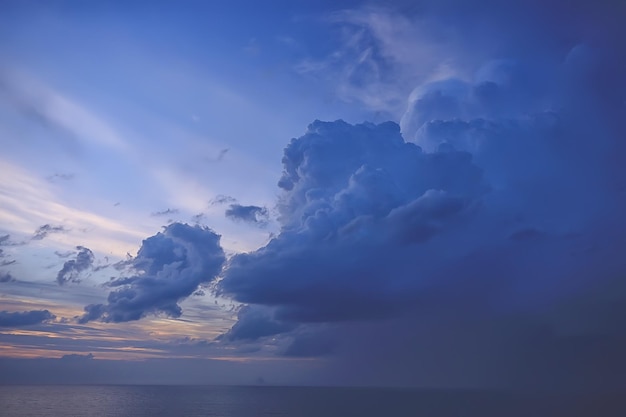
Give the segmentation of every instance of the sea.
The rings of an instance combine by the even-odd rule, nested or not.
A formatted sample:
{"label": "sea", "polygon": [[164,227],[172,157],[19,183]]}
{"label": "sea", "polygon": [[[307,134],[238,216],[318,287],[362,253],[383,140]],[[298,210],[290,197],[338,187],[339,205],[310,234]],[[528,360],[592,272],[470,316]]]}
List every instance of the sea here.
{"label": "sea", "polygon": [[593,397],[508,394],[500,392],[480,391],[373,388],[237,386],[85,385],[81,386],[57,385],[0,386],[0,417],[88,417],[92,416],[175,417],[345,417],[349,416],[370,417],[541,417],[579,416],[600,417],[626,416],[623,397],[620,393],[608,396]]}

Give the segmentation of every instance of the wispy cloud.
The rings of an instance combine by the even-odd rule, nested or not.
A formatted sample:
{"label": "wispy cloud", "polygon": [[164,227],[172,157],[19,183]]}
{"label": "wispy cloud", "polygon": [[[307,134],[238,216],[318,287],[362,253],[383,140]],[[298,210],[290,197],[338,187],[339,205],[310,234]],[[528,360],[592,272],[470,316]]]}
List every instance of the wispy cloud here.
{"label": "wispy cloud", "polygon": [[72,251],[67,251],[63,252],[59,251],[54,251],[55,256],[56,255],[60,258],[67,258],[71,256],[76,252]]}
{"label": "wispy cloud", "polygon": [[65,181],[69,181],[74,179],[75,178],[75,174],[69,173],[56,173],[45,178],[50,182]]}
{"label": "wispy cloud", "polygon": [[151,216],[157,217],[164,216],[168,216],[178,214],[181,212],[179,211],[181,210],[168,208],[164,210],[151,213]]}
{"label": "wispy cloud", "polygon": [[224,148],[219,151],[216,157],[212,158],[207,158],[207,161],[210,162],[219,162],[223,160],[230,149],[228,148]]}
{"label": "wispy cloud", "polygon": [[326,23],[340,30],[341,36],[334,50],[322,57],[309,57],[302,60],[294,67],[295,71],[303,75],[317,77],[334,86],[338,98],[347,102],[362,105],[369,109],[397,118],[402,114],[409,91],[406,90],[424,81],[455,74],[452,57],[460,57],[451,50],[451,43],[438,26],[434,26],[427,20],[417,15],[413,16],[400,13],[392,8],[369,6],[339,11],[333,13],[327,17]]}
{"label": "wispy cloud", "polygon": [[49,235],[55,233],[66,233],[70,231],[61,225],[57,226],[46,224],[37,228],[33,235],[31,239],[34,240],[41,240],[45,238]]}
{"label": "wispy cloud", "polygon": [[24,73],[4,71],[0,73],[0,99],[4,100],[11,105],[24,116],[46,128],[56,129],[65,132],[77,140],[101,145],[119,150],[124,150],[127,146],[120,134],[110,125],[81,104],[45,85],[33,77]]}
{"label": "wispy cloud", "polygon": [[[0,223],[10,228],[11,234],[35,237],[41,241],[54,241],[58,239],[63,242],[79,239],[84,245],[100,252],[117,254],[122,257],[136,246],[148,232],[138,229],[137,225],[129,221],[124,222],[92,212],[79,209],[65,202],[50,189],[50,184],[25,170],[5,161],[0,161],[4,174],[0,179]],[[87,229],[89,233],[81,232]],[[70,247],[76,246],[70,243]]]}
{"label": "wispy cloud", "polygon": [[236,203],[237,200],[233,197],[226,195],[217,195],[209,201],[209,206],[220,205],[232,203]]}

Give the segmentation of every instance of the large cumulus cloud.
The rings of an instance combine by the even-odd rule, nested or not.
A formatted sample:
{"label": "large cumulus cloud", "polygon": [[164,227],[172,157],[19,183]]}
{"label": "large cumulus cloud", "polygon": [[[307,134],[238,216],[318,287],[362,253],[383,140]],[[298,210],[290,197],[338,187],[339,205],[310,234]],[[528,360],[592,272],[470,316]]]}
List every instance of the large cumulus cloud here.
{"label": "large cumulus cloud", "polygon": [[219,242],[221,237],[208,228],[178,223],[172,223],[161,232],[149,238],[145,239],[136,257],[132,259],[132,268],[134,275],[113,280],[108,285],[114,289],[109,293],[106,304],[93,304],[85,307],[85,314],[78,320],[82,323],[98,319],[108,322],[122,322],[138,320],[149,314],[162,314],[172,317],[179,317],[183,312],[178,302],[191,295],[200,284],[212,281],[220,273],[225,256]]}
{"label": "large cumulus cloud", "polygon": [[[288,335],[294,343],[283,352],[306,351],[298,332],[329,342],[346,367],[337,367],[344,376],[367,369],[374,381],[388,375],[388,383],[425,383],[438,379],[465,384],[475,382],[562,385],[570,387],[615,387],[625,363],[617,353],[624,345],[623,330],[626,294],[619,282],[626,272],[621,258],[624,248],[626,197],[625,150],[626,83],[615,68],[624,68],[625,39],[613,16],[621,10],[612,3],[572,4],[567,17],[557,12],[567,5],[553,1],[540,9],[532,2],[507,9],[482,1],[465,17],[455,1],[427,7],[434,24],[459,24],[454,28],[468,37],[456,39],[475,53],[465,67],[412,88],[400,127],[394,123],[350,125],[344,122],[314,122],[303,136],[294,140],[285,148],[278,206],[281,232],[259,251],[233,256],[218,286],[220,292],[257,308],[242,311],[230,337],[251,322],[268,331],[257,337]],[[373,11],[364,29],[383,28],[384,16]],[[470,23],[487,22],[480,30],[469,30]],[[608,305],[592,300],[610,295],[612,300]]]}
{"label": "large cumulus cloud", "polygon": [[444,236],[453,234],[475,215],[481,197],[488,189],[482,178],[481,170],[473,164],[469,153],[446,149],[429,155],[413,144],[404,141],[395,123],[351,125],[341,121],[331,123],[315,121],[303,137],[293,140],[285,150],[283,161],[285,169],[279,184],[284,191],[279,206],[282,232],[265,247],[253,253],[237,255],[231,261],[219,288],[221,292],[243,302],[277,306],[277,316],[285,319],[312,322],[384,317],[413,303],[419,288],[432,284],[432,277],[421,268],[406,268],[407,265],[419,265],[439,249]]}

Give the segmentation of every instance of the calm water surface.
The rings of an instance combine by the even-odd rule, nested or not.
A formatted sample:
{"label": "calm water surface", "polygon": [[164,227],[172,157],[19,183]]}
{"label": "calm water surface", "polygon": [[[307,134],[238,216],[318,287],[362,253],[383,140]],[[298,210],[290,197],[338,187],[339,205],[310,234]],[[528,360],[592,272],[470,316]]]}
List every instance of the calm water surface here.
{"label": "calm water surface", "polygon": [[0,416],[13,417],[23,416],[70,417],[110,416],[161,417],[169,416],[242,417],[282,416],[299,417],[340,417],[351,416],[370,417],[395,416],[428,417],[490,417],[617,416],[626,416],[611,400],[592,400],[575,403],[571,400],[505,395],[500,393],[360,388],[271,387],[168,386],[0,386]]}

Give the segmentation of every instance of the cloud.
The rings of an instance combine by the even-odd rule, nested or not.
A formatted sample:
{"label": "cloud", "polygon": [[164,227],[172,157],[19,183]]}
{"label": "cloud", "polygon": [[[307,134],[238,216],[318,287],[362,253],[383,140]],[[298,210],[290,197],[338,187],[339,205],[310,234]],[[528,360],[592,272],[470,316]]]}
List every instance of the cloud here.
{"label": "cloud", "polygon": [[172,209],[168,208],[168,209],[151,213],[151,216],[156,216],[154,217],[163,216],[170,216],[168,215],[178,214],[180,211],[177,209]]}
{"label": "cloud", "polygon": [[[416,334],[411,348],[430,344],[430,352],[420,351],[422,357],[455,345],[471,346],[472,337],[463,333],[463,323],[486,341],[500,341],[510,354],[512,342],[495,337],[509,327],[524,339],[520,346],[533,346],[527,340],[541,340],[540,346],[558,346],[543,325],[558,333],[543,314],[566,299],[593,286],[590,276],[599,281],[624,274],[618,258],[623,246],[623,166],[624,145],[616,139],[623,137],[623,78],[609,76],[623,68],[621,49],[612,53],[614,44],[604,43],[600,28],[610,33],[615,27],[584,16],[597,16],[604,3],[563,7],[562,2],[499,5],[495,2],[427,2],[405,14],[369,9],[343,12],[335,17],[338,24],[347,23],[346,44],[340,51],[330,73],[339,74],[343,99],[363,102],[375,109],[404,110],[406,98],[411,94],[401,126],[402,138],[395,124],[314,123],[304,137],[294,140],[285,151],[278,207],[281,230],[266,247],[233,257],[219,286],[221,292],[250,305],[251,313],[242,313],[231,335],[248,335],[245,324],[259,319],[260,337],[299,331],[315,323],[336,324],[345,330],[356,324],[399,321],[366,339],[362,349],[372,353],[387,341],[376,340],[382,334],[390,336],[386,352],[400,352],[398,364],[411,354],[399,348],[401,339]],[[178,296],[163,304],[154,287],[165,283],[154,277],[176,267],[153,272],[142,266],[129,276],[114,282],[109,301],[89,307],[90,317],[119,321],[154,313],[177,314]],[[514,315],[540,316],[537,325],[512,325]],[[456,322],[445,317],[445,311],[454,311],[470,323]],[[301,352],[320,336],[314,335],[297,350]],[[491,353],[486,342],[475,350]],[[449,62],[461,48],[467,54]],[[446,363],[445,356],[437,357],[439,366]],[[500,318],[506,323],[484,324]],[[433,45],[444,46],[431,55]],[[429,327],[420,324],[432,316]],[[444,33],[442,42],[432,40]]]}
{"label": "cloud", "polygon": [[7,266],[16,263],[16,260],[4,259],[7,255],[5,255],[3,249],[0,249],[0,266]]}
{"label": "cloud", "polygon": [[241,221],[261,226],[267,225],[269,214],[267,208],[252,205],[246,206],[238,204],[231,204],[225,212],[226,217],[236,221]]}
{"label": "cloud", "polygon": [[76,252],[73,251],[68,251],[64,252],[58,251],[53,252],[60,258],[67,258],[71,256]]}
{"label": "cloud", "polygon": [[259,306],[244,306],[239,309],[237,316],[238,320],[229,331],[220,337],[220,339],[233,342],[238,341],[254,341],[260,338],[275,335],[293,330],[295,325],[278,321],[273,318],[273,312],[269,309]]}
{"label": "cloud", "polygon": [[230,196],[226,195],[222,195],[220,194],[215,197],[209,201],[209,206],[220,205],[232,203],[236,203],[236,199]]}
{"label": "cloud", "polygon": [[216,159],[218,161],[222,161],[228,152],[229,150],[229,148],[221,149]]}
{"label": "cloud", "polygon": [[56,173],[52,175],[51,175],[46,178],[49,182],[57,182],[58,180],[65,181],[69,181],[74,179],[75,178],[75,174],[71,173]]}
{"label": "cloud", "polygon": [[335,338],[323,332],[317,332],[313,331],[299,334],[296,334],[291,342],[281,355],[288,357],[321,357],[330,355],[336,352],[337,347],[337,343]]}
{"label": "cloud", "polygon": [[[139,229],[137,222],[127,221],[123,224],[106,217],[87,211],[82,211],[68,205],[53,194],[50,186],[37,175],[33,175],[21,168],[6,161],[2,161],[3,169],[11,174],[0,178],[0,216],[7,225],[12,225],[11,230],[19,236],[31,233],[42,225],[47,224],[51,227],[63,227],[68,233],[62,237],[54,238],[58,240],[67,241],[73,237],[80,239],[79,243],[96,251],[104,253],[110,253],[122,256],[139,241],[146,236],[146,232]],[[24,245],[33,242],[29,239],[12,245]],[[54,237],[48,234],[47,239]],[[87,229],[91,233],[83,233]]]}
{"label": "cloud", "polygon": [[[26,244],[27,242],[26,241],[16,242],[11,240],[11,236],[10,234],[0,235],[0,246],[21,246]],[[2,251],[0,248],[0,256],[2,256]]]}
{"label": "cloud", "polygon": [[[360,383],[519,386],[538,388],[623,388],[625,301],[623,252],[624,248],[626,199],[624,104],[626,100],[624,15],[622,2],[426,1],[417,6],[399,1],[391,8],[366,8],[338,12],[331,20],[345,29],[343,43],[322,58],[301,63],[300,71],[334,81],[340,99],[392,114],[400,123],[350,125],[344,122],[314,122],[303,136],[294,140],[285,148],[278,204],[280,230],[266,246],[231,258],[217,286],[219,293],[249,305],[239,311],[238,321],[222,339],[235,344],[262,339],[294,338],[284,355],[333,354],[336,376]],[[196,291],[199,283],[212,283],[224,260],[216,235],[205,229],[175,224],[146,240],[133,264],[134,274],[112,281],[108,303],[87,305],[82,320],[129,321],[151,314],[181,315],[179,301]],[[211,204],[235,204],[225,196]]]}
{"label": "cloud", "polygon": [[0,327],[7,327],[14,328],[40,324],[53,320],[57,317],[47,310],[31,310],[33,311],[17,312],[0,311]]}
{"label": "cloud", "polygon": [[127,150],[127,144],[121,139],[121,135],[111,126],[77,102],[44,85],[38,80],[23,73],[14,72],[3,70],[0,74],[0,99],[12,107],[33,122],[48,130],[62,132],[81,141],[89,142],[120,150]]}
{"label": "cloud", "polygon": [[[16,280],[12,275],[12,274],[8,272],[4,272],[0,271],[0,283],[15,282]],[[4,265],[5,264],[1,265],[4,266]]]}
{"label": "cloud", "polygon": [[107,322],[124,322],[138,320],[150,314],[163,314],[170,317],[178,317],[183,313],[178,303],[191,295],[198,289],[199,285],[213,281],[220,272],[226,257],[219,243],[220,237],[208,228],[177,223],[166,226],[163,231],[143,241],[142,245],[136,257],[132,259],[132,268],[135,275],[115,279],[107,284],[114,289],[109,293],[106,304],[92,304],[85,307],[85,313],[78,321],[82,323],[98,319]]}
{"label": "cloud", "polygon": [[206,217],[206,214],[204,213],[199,213],[197,214],[192,216],[191,221],[194,224],[202,224]]}
{"label": "cloud", "polygon": [[[413,304],[423,286],[431,284],[434,279],[428,271],[443,263],[445,257],[440,253],[443,236],[453,238],[475,214],[478,202],[487,189],[480,170],[472,162],[469,153],[451,150],[427,154],[413,144],[404,141],[395,123],[351,125],[342,121],[330,123],[315,121],[301,138],[292,140],[283,157],[284,173],[278,184],[283,190],[278,206],[282,228],[281,233],[258,251],[234,256],[218,285],[219,291],[241,302],[275,306],[277,319],[300,322],[319,322],[377,318],[395,314]],[[407,266],[431,259],[428,270],[417,271]]]}
{"label": "cloud", "polygon": [[55,233],[67,233],[68,231],[64,226],[60,225],[61,226],[56,226],[48,224],[44,224],[37,229],[34,233],[31,239],[34,240],[41,240],[45,238],[50,234]]}
{"label": "cloud", "polygon": [[225,148],[220,150],[216,156],[206,157],[205,158],[206,161],[211,163],[215,163],[223,161],[230,149],[229,148]]}
{"label": "cloud", "polygon": [[454,60],[463,58],[463,50],[457,47],[448,30],[417,11],[423,7],[403,7],[411,11],[403,14],[401,4],[392,4],[379,5],[369,4],[359,8],[338,10],[327,16],[326,23],[330,26],[329,31],[339,34],[339,40],[315,55],[307,56],[294,67],[295,71],[304,76],[324,81],[331,86],[336,97],[345,102],[362,106],[380,116],[394,117],[402,112],[407,94],[407,86],[413,86],[424,81],[456,73],[456,69],[452,66]]}
{"label": "cloud", "polygon": [[[16,263],[16,260],[8,259],[4,259],[2,258],[7,258],[7,255],[5,254],[3,249],[0,249],[0,266],[7,266]],[[10,236],[8,234],[4,236],[0,236],[0,246],[3,245],[10,245],[12,244],[8,240]]]}
{"label": "cloud", "polygon": [[63,361],[81,362],[91,360],[95,357],[92,353],[87,353],[89,354],[69,354],[63,355],[60,359]]}
{"label": "cloud", "polygon": [[118,271],[122,271],[128,268],[128,267],[132,267],[133,263],[134,257],[127,252],[126,257],[125,259],[117,262],[112,265],[114,269]]}
{"label": "cloud", "polygon": [[[626,96],[626,84],[615,76],[613,88],[602,78],[620,63],[601,46],[577,44],[559,52],[561,59],[528,59],[529,48],[509,58],[487,59],[466,77],[446,77],[422,84],[412,91],[400,127],[394,123],[350,125],[344,122],[316,122],[285,148],[278,204],[280,233],[259,250],[233,256],[217,287],[219,294],[273,312],[257,327],[271,329],[277,339],[311,332],[283,354],[314,354],[316,343],[323,354],[325,345],[347,376],[367,365],[372,383],[428,384],[441,378],[441,384],[566,387],[615,386],[624,363],[616,353],[625,345],[621,332],[624,309],[584,314],[592,289],[604,288],[625,272],[619,259],[626,227],[621,214],[626,208],[623,140],[626,130],[622,115]],[[584,330],[569,320],[555,320],[555,316],[595,317]],[[626,291],[621,287],[613,291],[615,306],[626,301]],[[608,357],[601,371],[592,371],[593,361],[604,353]],[[242,328],[259,316],[241,313]],[[310,330],[321,324],[333,329],[317,334]],[[541,52],[557,53],[542,45]],[[242,330],[235,324],[234,335]]]}
{"label": "cloud", "polygon": [[92,268],[94,263],[95,258],[93,253],[90,249],[80,246],[75,247],[78,251],[75,259],[72,259],[65,262],[62,268],[57,275],[56,280],[59,285],[63,285],[68,282],[75,283],[79,283],[80,281],[79,274]]}

